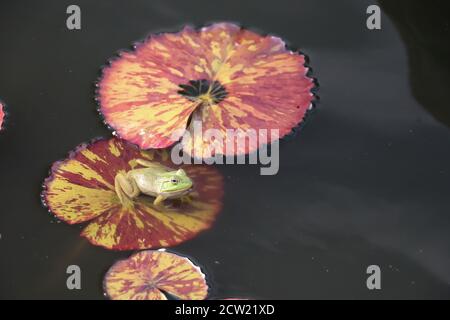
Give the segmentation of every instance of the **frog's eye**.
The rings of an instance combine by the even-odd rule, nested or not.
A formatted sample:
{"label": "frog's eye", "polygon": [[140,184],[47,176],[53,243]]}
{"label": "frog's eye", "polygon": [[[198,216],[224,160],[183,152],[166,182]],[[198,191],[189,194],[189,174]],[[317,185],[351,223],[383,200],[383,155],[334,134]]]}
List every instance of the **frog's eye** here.
{"label": "frog's eye", "polygon": [[176,184],[180,181],[178,179],[174,178],[172,178],[171,181],[173,184]]}

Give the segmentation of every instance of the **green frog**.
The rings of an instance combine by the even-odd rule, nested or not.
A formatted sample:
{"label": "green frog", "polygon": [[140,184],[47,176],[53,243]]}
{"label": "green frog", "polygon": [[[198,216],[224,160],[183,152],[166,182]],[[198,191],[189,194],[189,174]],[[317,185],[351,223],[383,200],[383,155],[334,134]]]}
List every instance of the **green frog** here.
{"label": "green frog", "polygon": [[145,168],[132,169],[126,173],[118,173],[115,178],[115,190],[121,202],[124,203],[125,196],[132,199],[140,195],[141,193],[150,196],[155,197],[153,204],[158,205],[162,203],[165,199],[181,198],[191,192],[193,184],[191,180],[183,169],[174,170],[166,167],[160,164],[137,158],[136,162]]}

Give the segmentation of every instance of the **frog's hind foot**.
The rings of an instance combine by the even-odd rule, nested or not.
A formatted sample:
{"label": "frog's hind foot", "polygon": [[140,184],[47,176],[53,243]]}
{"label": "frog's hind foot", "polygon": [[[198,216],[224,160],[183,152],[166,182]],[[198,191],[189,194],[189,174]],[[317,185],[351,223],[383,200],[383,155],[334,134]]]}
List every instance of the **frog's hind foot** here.
{"label": "frog's hind foot", "polygon": [[133,180],[128,179],[127,175],[123,173],[118,173],[115,177],[115,190],[118,197],[121,203],[124,204],[129,200],[133,199],[139,195],[139,190]]}
{"label": "frog's hind foot", "polygon": [[146,160],[142,159],[138,159],[136,160],[137,164],[138,164],[142,166],[151,168],[152,167],[159,167],[160,165],[156,163]]}
{"label": "frog's hind foot", "polygon": [[182,204],[190,204],[192,203],[192,199],[189,195],[185,195],[181,197],[180,196],[180,200]]}
{"label": "frog's hind foot", "polygon": [[151,168],[159,169],[163,169],[167,171],[171,171],[172,169],[161,164],[157,162],[152,162],[147,160],[141,159],[136,159],[136,163],[144,167]]}

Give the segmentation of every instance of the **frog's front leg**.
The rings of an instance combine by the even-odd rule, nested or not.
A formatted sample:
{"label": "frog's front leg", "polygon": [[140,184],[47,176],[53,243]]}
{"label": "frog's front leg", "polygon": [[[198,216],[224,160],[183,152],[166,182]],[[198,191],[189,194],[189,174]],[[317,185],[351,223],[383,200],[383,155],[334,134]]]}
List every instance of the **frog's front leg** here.
{"label": "frog's front leg", "polygon": [[155,199],[153,203],[156,207],[157,206],[163,202],[166,198],[163,196],[162,195],[158,195]]}
{"label": "frog's front leg", "polygon": [[115,190],[122,204],[123,202],[124,204],[125,196],[132,199],[136,197],[140,194],[140,191],[136,184],[134,180],[130,178],[126,175],[122,173],[118,173],[115,178]]}

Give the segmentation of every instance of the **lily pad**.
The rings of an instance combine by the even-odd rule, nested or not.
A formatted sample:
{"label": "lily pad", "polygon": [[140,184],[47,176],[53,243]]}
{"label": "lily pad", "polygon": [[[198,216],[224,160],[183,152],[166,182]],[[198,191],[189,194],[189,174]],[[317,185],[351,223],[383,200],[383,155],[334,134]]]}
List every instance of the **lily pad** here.
{"label": "lily pad", "polygon": [[4,102],[3,104],[0,100],[0,130],[4,129],[3,128],[3,125],[5,117],[5,107]]}
{"label": "lily pad", "polygon": [[[183,149],[191,155],[217,154],[236,155],[255,151],[260,145],[272,142],[270,134],[267,141],[257,137],[257,143],[238,144],[238,135],[227,135],[227,129],[245,132],[250,129],[279,130],[279,138],[286,135],[301,122],[313,99],[311,90],[314,86],[313,79],[309,78],[304,55],[287,49],[285,44],[280,38],[269,35],[264,36],[231,23],[216,23],[198,30],[188,26],[177,33],[163,33],[150,36],[142,43],[136,45],[134,51],[121,52],[119,58],[111,61],[109,66],[105,68],[98,84],[98,102],[106,123],[121,137],[138,145],[143,149],[168,147],[180,139],[187,130],[191,135],[183,139]],[[202,125],[201,131],[204,135],[208,129],[216,129],[221,133],[224,144],[214,143],[214,139],[208,139],[206,134],[201,139],[193,138],[194,128],[192,119],[199,120]]]}
{"label": "lily pad", "polygon": [[54,163],[49,176],[45,181],[42,196],[43,202],[56,217],[70,224],[88,223],[81,234],[93,244],[116,250],[130,250],[156,248],[172,246],[193,238],[200,232],[211,227],[222,205],[223,181],[221,174],[214,167],[203,165],[185,165],[181,166],[193,182],[193,190],[186,199],[166,200],[163,205],[154,205],[152,197],[143,195],[123,203],[119,199],[114,187],[114,179],[118,172],[127,172],[132,169],[141,167],[136,160],[141,159],[156,162],[165,166],[175,168],[171,162],[168,150],[157,150],[141,151],[137,147],[118,138],[96,140],[88,144],[82,144],[69,154],[67,159]]}
{"label": "lily pad", "polygon": [[148,250],[134,254],[129,258],[115,263],[109,270],[104,279],[104,287],[106,294],[110,299],[117,300],[168,300],[167,294],[183,300],[201,300],[205,299],[208,293],[208,287],[205,278],[199,267],[195,266],[189,259],[169,252]]}

